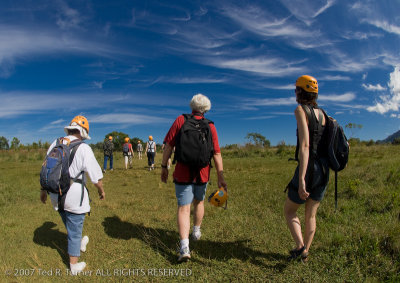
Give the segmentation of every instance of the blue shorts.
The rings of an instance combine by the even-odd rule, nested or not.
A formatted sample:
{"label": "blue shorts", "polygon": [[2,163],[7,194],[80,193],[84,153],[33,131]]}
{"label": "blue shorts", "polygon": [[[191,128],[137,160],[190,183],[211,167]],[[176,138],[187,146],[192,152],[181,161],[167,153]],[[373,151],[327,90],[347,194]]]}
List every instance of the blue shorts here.
{"label": "blue shorts", "polygon": [[85,214],[74,214],[67,211],[59,211],[59,213],[65,226],[67,230],[68,244],[68,254],[71,256],[80,257],[80,249],[82,237],[83,224],[85,218]]}
{"label": "blue shorts", "polygon": [[[313,178],[313,182],[312,186],[309,191],[309,198],[315,201],[322,201],[328,186],[329,178],[329,169],[328,164],[326,160],[321,158],[319,161],[315,161],[314,166]],[[299,167],[297,167],[294,175],[291,181],[288,185],[288,198],[292,201],[298,204],[303,204],[307,201],[301,199],[298,193],[299,175]]]}
{"label": "blue shorts", "polygon": [[207,187],[207,183],[201,185],[191,184],[184,184],[186,185],[179,184],[175,184],[175,189],[178,206],[182,206],[193,203],[193,199],[195,199],[199,201],[203,201],[204,200]]}

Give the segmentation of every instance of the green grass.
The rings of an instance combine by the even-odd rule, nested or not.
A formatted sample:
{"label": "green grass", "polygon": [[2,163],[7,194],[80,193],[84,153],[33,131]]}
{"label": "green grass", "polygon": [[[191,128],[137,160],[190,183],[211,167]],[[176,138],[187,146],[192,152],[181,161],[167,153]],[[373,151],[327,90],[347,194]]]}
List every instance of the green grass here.
{"label": "green grass", "polygon": [[[181,264],[176,263],[178,236],[176,225],[176,202],[171,170],[168,184],[160,183],[160,166],[154,171],[147,171],[147,161],[134,159],[134,168],[125,171],[121,153],[115,153],[115,171],[105,173],[104,183],[107,198],[103,201],[98,200],[95,188],[90,184],[92,214],[85,219],[84,233],[90,237],[88,249],[80,258],[88,263],[87,274],[72,278],[66,275],[68,256],[66,252],[66,231],[59,216],[48,203],[44,206],[39,199],[39,172],[45,151],[14,151],[0,152],[0,224],[2,228],[2,237],[0,269],[0,281],[5,282],[67,282],[100,282],[159,281],[248,282],[257,281],[300,282],[304,281],[321,282],[368,281],[375,282],[400,280],[400,230],[399,223],[400,201],[400,147],[394,146],[352,146],[349,167],[339,173],[339,208],[335,213],[334,206],[333,173],[330,186],[317,214],[317,231],[310,252],[310,263],[286,262],[287,253],[294,245],[284,220],[283,205],[286,196],[283,190],[292,177],[296,163],[287,161],[293,154],[294,148],[258,150],[247,151],[242,149],[227,150],[223,152],[225,174],[229,192],[228,210],[207,205],[202,230],[202,239],[196,243],[191,242],[192,261]],[[169,269],[191,276],[161,276],[158,269]],[[207,196],[216,189],[216,174],[213,170]],[[53,275],[39,275],[39,270],[53,271]],[[102,153],[96,152],[99,163],[103,162]],[[302,220],[305,211],[303,207],[298,214]],[[161,153],[156,158],[156,165],[160,164]],[[56,269],[61,269],[61,277],[55,274]],[[16,271],[21,276],[13,276]]]}

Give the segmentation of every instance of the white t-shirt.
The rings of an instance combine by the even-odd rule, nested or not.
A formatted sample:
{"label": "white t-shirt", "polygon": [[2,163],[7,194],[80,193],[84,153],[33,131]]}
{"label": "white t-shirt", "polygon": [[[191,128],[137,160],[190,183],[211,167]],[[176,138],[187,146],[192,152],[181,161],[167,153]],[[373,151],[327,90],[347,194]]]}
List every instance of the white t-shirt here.
{"label": "white t-shirt", "polygon": [[[70,166],[69,171],[71,178],[73,178],[79,175],[81,171],[86,172],[93,184],[95,184],[104,177],[101,169],[98,163],[90,146],[82,142],[79,146],[75,154],[75,156]],[[72,213],[79,214],[90,212],[90,206],[89,201],[88,192],[86,188],[84,190],[84,195],[83,199],[82,206],[80,205],[82,192],[82,184],[78,183],[73,183],[67,193],[64,206],[64,210]],[[55,210],[58,210],[58,194],[50,193],[51,202]],[[48,154],[56,144],[57,140],[55,140],[49,148]],[[74,136],[66,136],[71,141],[78,139]],[[77,179],[82,179],[82,174],[81,176]]]}

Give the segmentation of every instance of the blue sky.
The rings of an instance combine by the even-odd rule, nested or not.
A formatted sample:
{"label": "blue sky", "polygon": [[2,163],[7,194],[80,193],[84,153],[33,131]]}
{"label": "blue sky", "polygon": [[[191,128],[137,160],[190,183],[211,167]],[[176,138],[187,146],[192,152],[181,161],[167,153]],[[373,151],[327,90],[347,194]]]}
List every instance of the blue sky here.
{"label": "blue sky", "polygon": [[188,112],[190,98],[199,92],[207,95],[212,103],[212,109],[206,116],[216,124],[221,144],[246,143],[245,137],[248,132],[259,132],[274,144],[283,141],[294,145],[296,124],[293,112],[295,108],[294,83],[298,76],[309,73],[319,81],[319,104],[342,124],[355,123],[364,125],[354,136],[366,140],[380,140],[399,130],[400,112],[400,0],[350,1],[345,0],[209,1],[126,1],[2,0],[0,13],[0,135],[10,139],[17,137],[25,144],[40,140],[50,141],[63,134],[63,128],[76,115],[86,115],[90,124],[91,143],[102,141],[105,135],[114,130],[144,139],[151,134],[160,144],[177,115]]}

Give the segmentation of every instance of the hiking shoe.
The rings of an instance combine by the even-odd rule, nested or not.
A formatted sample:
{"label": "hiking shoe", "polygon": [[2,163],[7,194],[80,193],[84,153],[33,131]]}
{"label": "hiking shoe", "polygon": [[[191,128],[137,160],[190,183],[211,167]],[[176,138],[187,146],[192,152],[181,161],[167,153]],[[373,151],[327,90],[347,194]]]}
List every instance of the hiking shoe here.
{"label": "hiking shoe", "polygon": [[77,275],[81,272],[83,271],[86,266],[86,263],[84,262],[80,262],[75,264],[70,264],[70,268],[72,276],[73,275]]}
{"label": "hiking shoe", "polygon": [[104,173],[106,173],[106,170],[104,169],[101,171]]}
{"label": "hiking shoe", "polygon": [[196,241],[198,241],[201,237],[202,233],[201,233],[200,229],[197,231],[193,231],[191,235],[193,240]]}
{"label": "hiking shoe", "polygon": [[290,256],[288,258],[289,261],[294,260],[300,257],[303,253],[305,249],[305,246],[301,247],[303,248],[298,249],[294,249],[289,252],[290,254]]}
{"label": "hiking shoe", "polygon": [[113,168],[111,168],[110,171],[113,171]]}
{"label": "hiking shoe", "polygon": [[84,236],[81,241],[81,245],[80,249],[82,252],[86,252],[86,247],[89,241],[89,237],[88,236]]}
{"label": "hiking shoe", "polygon": [[189,249],[187,246],[186,248],[180,249],[179,253],[178,262],[183,262],[189,260],[191,258]]}

